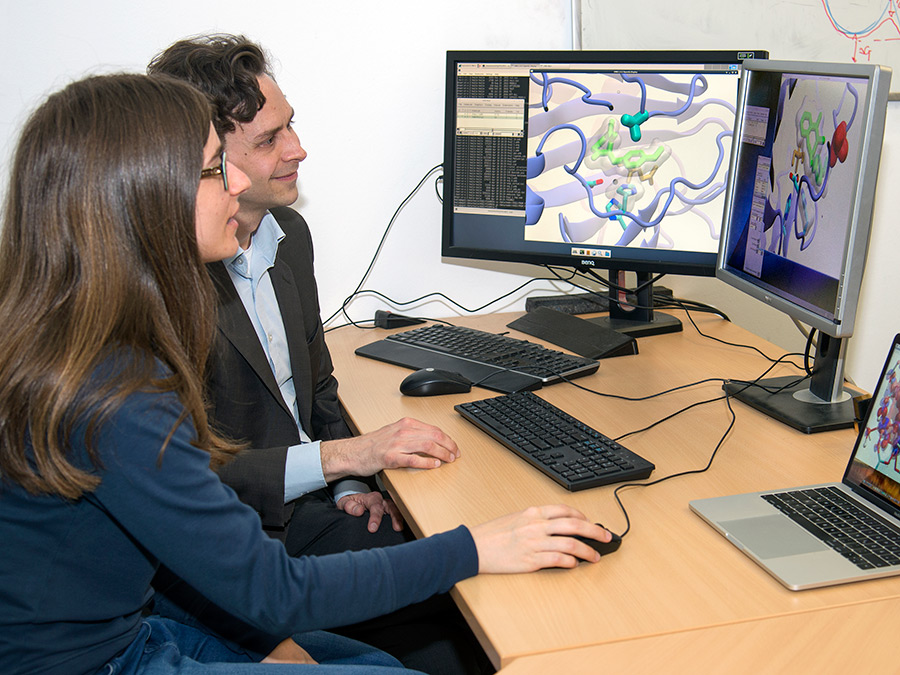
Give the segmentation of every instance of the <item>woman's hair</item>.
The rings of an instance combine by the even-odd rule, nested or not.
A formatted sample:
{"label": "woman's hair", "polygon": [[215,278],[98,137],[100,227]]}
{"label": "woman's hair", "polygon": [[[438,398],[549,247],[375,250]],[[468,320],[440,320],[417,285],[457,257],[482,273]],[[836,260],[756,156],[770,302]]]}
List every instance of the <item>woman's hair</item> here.
{"label": "woman's hair", "polygon": [[[211,452],[213,464],[222,462],[235,448],[209,430],[204,401],[203,374],[215,328],[215,298],[196,243],[195,207],[205,144],[210,132],[211,110],[204,96],[189,85],[167,77],[121,74],[92,77],[72,84],[47,99],[27,120],[14,156],[0,240],[0,475],[35,494],[48,493],[74,499],[98,486],[101,478],[88,466],[75,466],[69,450],[73,433],[85,433],[89,456],[95,468],[101,464],[92,442],[102,422],[136,390],[175,391],[186,409],[169,434],[190,415],[197,433],[195,444]],[[100,366],[112,373],[112,378],[95,377]]]}

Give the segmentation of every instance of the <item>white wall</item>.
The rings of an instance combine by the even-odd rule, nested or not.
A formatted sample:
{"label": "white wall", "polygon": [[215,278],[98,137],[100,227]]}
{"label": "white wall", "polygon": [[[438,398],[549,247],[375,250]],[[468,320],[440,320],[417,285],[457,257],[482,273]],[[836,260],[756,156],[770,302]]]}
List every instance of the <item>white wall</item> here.
{"label": "white wall", "polygon": [[[357,285],[394,210],[427,170],[441,162],[444,94],[444,52],[449,49],[570,49],[573,43],[571,0],[389,0],[379,3],[351,0],[339,3],[272,0],[252,5],[234,0],[158,0],[152,3],[129,3],[118,0],[29,0],[0,0],[0,23],[5,29],[4,69],[0,70],[0,184],[5,186],[9,154],[24,116],[44,95],[85,74],[118,70],[141,71],[156,52],[180,37],[212,31],[241,32],[262,43],[274,55],[277,79],[297,112],[296,125],[309,157],[301,167],[299,207],[309,221],[316,241],[317,268],[323,316],[329,316]],[[402,302],[438,290],[470,308],[478,307],[540,272],[534,267],[442,260],[440,256],[440,206],[431,180],[402,212],[366,285]],[[787,347],[796,347],[797,330],[783,317],[727,289],[715,279],[666,278],[665,282],[686,296],[713,301],[746,326]],[[900,167],[890,161],[890,143],[897,147],[896,132],[886,146],[878,210],[881,227],[891,228],[892,184]],[[385,303],[370,298],[353,303],[350,316],[363,320]],[[879,365],[888,343],[879,337],[868,342],[854,339]],[[407,311],[445,317],[456,310],[440,300]],[[489,310],[522,309],[527,288]],[[864,302],[864,311],[880,313],[879,302]],[[899,109],[889,110],[888,128],[894,126]],[[897,330],[897,321],[885,322],[883,333]],[[865,376],[856,378],[871,388],[875,376]],[[871,289],[877,285],[870,270],[865,283]],[[897,274],[893,264],[883,264],[888,273]],[[547,282],[527,287],[553,289]]]}
{"label": "white wall", "polygon": [[[148,3],[95,0],[71,2],[0,0],[0,22],[6,34],[4,69],[0,70],[0,185],[6,186],[8,159],[24,116],[44,95],[85,74],[118,70],[142,71],[155,53],[180,37],[212,31],[241,32],[262,43],[275,57],[276,77],[296,111],[296,127],[309,155],[300,172],[301,197],[297,205],[313,228],[323,316],[330,315],[357,285],[395,208],[429,169],[443,160],[444,53],[449,49],[570,49],[572,45],[571,0],[463,0],[422,2],[418,0],[315,2],[272,0],[253,5],[235,0],[158,0]],[[440,206],[430,181],[397,221],[367,285],[401,301],[440,290],[469,307],[479,306],[525,279],[468,266],[440,263]],[[370,317],[381,302],[365,301],[353,305],[353,318]],[[436,316],[449,315],[451,307],[434,305],[416,310]],[[501,266],[532,275],[531,267]]]}

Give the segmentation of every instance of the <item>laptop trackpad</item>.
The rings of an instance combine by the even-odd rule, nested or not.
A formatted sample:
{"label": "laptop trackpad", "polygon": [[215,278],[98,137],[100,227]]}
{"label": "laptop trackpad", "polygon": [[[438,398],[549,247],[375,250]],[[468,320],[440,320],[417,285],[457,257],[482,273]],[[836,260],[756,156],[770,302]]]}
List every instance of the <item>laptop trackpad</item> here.
{"label": "laptop trackpad", "polygon": [[742,547],[752,552],[761,559],[780,557],[829,550],[827,546],[784,515],[767,516],[727,521],[719,523],[728,534],[729,538],[737,540]]}

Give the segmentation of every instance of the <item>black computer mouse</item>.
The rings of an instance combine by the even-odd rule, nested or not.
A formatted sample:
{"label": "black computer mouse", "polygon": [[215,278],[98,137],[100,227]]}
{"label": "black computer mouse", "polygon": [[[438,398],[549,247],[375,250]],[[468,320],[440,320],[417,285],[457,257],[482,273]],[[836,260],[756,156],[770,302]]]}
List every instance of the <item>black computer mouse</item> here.
{"label": "black computer mouse", "polygon": [[405,395],[412,396],[429,396],[470,392],[473,383],[463,376],[454,372],[432,368],[426,368],[414,372],[407,376],[400,384],[400,392]]}
{"label": "black computer mouse", "polygon": [[[566,535],[586,544],[595,550],[602,556],[608,555],[618,550],[622,542],[621,537],[617,534],[610,531],[612,537],[609,542],[604,542],[597,540],[576,535]],[[596,523],[605,529],[606,529],[601,523]]]}

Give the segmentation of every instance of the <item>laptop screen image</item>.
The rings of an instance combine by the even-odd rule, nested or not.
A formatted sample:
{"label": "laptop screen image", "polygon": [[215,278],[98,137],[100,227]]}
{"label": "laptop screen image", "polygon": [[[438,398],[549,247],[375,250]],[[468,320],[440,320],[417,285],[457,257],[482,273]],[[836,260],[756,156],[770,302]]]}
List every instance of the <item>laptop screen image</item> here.
{"label": "laptop screen image", "polygon": [[878,499],[881,506],[896,516],[900,515],[900,466],[898,462],[900,451],[900,343],[895,339],[877,390],[873,396],[856,448],[845,473],[844,482],[851,486],[857,486]]}

